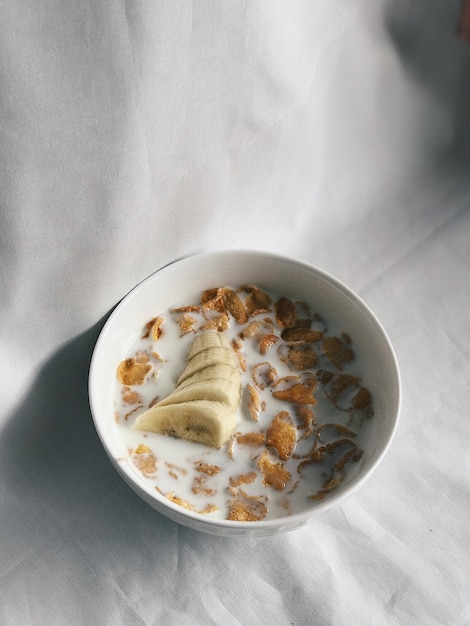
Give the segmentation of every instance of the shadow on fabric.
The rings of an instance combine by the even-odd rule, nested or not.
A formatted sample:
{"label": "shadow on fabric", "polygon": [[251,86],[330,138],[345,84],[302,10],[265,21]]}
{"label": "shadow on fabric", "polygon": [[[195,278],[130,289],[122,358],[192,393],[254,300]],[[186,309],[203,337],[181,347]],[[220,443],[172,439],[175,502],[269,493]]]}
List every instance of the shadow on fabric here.
{"label": "shadow on fabric", "polygon": [[[158,527],[167,526],[172,523],[145,504],[124,482],[113,467],[102,446],[94,426],[88,401],[88,371],[93,348],[107,317],[59,349],[42,368],[25,399],[7,423],[0,442],[0,470],[8,490],[8,501],[15,504],[16,511],[3,511],[10,526],[16,517],[26,533],[33,533],[34,541],[41,540],[40,532],[52,532],[45,527],[58,524],[62,530],[77,532],[77,528],[89,523],[98,510],[103,516],[111,516],[113,506],[107,507],[106,502],[114,491],[119,491],[120,507],[127,507],[138,516],[151,517],[151,524]],[[112,530],[113,522],[111,517],[105,522]]]}
{"label": "shadow on fabric", "polygon": [[407,73],[422,90],[433,97],[442,114],[442,119],[448,120],[448,127],[442,121],[441,136],[441,145],[436,147],[437,151],[433,158],[439,162],[449,158],[454,161],[470,161],[470,117],[468,113],[470,105],[470,85],[468,81],[468,72],[470,68],[470,45],[459,40],[456,35],[456,30],[459,12],[459,3],[455,7],[454,12],[448,3],[434,2],[430,11],[429,0],[416,0],[413,4],[407,0],[395,0],[389,2],[385,15],[385,27],[400,59]]}

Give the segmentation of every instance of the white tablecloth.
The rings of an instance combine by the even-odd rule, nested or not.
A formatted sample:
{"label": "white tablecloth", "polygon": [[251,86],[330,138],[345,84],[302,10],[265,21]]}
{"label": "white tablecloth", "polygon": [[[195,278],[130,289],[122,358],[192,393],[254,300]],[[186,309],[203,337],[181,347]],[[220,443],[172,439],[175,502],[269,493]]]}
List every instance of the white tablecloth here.
{"label": "white tablecloth", "polygon": [[[3,0],[0,9],[0,625],[164,625],[470,624],[470,47],[455,38],[458,0],[141,1]],[[135,284],[166,263],[197,252],[226,248],[252,248],[279,252],[319,266],[353,287],[381,319],[396,349],[403,377],[403,406],[398,433],[383,463],[367,484],[343,505],[302,529],[275,538],[226,540],[190,531],[157,514],[131,491],[112,467],[94,430],[87,399],[87,373],[92,350],[107,313]]]}

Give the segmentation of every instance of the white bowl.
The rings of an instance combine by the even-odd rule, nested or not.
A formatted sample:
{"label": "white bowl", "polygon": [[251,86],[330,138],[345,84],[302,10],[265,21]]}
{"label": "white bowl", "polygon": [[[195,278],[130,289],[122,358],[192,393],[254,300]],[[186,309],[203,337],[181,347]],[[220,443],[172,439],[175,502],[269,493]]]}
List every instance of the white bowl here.
{"label": "white bowl", "polygon": [[[179,523],[196,530],[221,536],[263,536],[292,530],[306,524],[323,513],[342,503],[368,479],[386,453],[396,430],[400,406],[400,379],[397,361],[391,344],[381,324],[363,301],[343,284],[326,273],[307,264],[269,253],[249,251],[220,251],[189,257],[164,267],[135,287],[118,305],[108,319],[95,346],[89,373],[89,399],[95,426],[106,451],[117,470],[137,494],[160,513]],[[364,455],[340,486],[325,499],[309,503],[304,510],[282,517],[251,522],[232,521],[214,518],[184,508],[170,501],[161,494],[125,460],[126,449],[117,433],[113,407],[116,391],[116,365],[127,356],[127,352],[145,322],[176,303],[196,301],[202,291],[213,286],[226,285],[237,286],[248,283],[258,284],[267,290],[311,303],[316,311],[348,332],[352,338],[355,351],[362,360],[361,374],[373,396],[374,416],[371,420]]]}

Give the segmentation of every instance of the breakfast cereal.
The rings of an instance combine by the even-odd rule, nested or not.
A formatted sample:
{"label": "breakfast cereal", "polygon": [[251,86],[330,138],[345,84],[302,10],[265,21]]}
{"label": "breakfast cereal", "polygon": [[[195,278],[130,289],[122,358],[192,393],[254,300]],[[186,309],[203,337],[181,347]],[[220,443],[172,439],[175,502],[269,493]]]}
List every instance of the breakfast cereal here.
{"label": "breakfast cereal", "polygon": [[[227,286],[210,287],[191,302],[180,302],[167,311],[156,311],[155,316],[136,329],[136,339],[128,354],[116,365],[115,426],[129,450],[128,461],[153,488],[173,503],[200,514],[238,521],[258,521],[291,514],[327,497],[339,487],[363,456],[368,422],[373,416],[372,395],[361,377],[360,360],[355,353],[353,340],[344,330],[333,327],[317,312],[312,312],[312,304],[269,292],[258,285],[246,284],[238,288]],[[240,373],[241,387],[232,434],[228,431],[220,448],[185,440],[178,429],[162,434],[134,429],[140,417],[153,406],[160,412],[173,397],[177,403],[191,396],[191,385],[184,381],[196,375],[192,370],[182,375],[188,355],[193,349],[193,340],[205,333],[226,337],[233,351],[232,365]],[[230,381],[221,382],[222,366],[195,355],[196,370],[203,361],[208,392],[219,398]],[[211,354],[216,357],[227,349],[214,343]],[[209,386],[213,384],[224,387],[213,392]],[[196,400],[205,404],[211,400]]]}

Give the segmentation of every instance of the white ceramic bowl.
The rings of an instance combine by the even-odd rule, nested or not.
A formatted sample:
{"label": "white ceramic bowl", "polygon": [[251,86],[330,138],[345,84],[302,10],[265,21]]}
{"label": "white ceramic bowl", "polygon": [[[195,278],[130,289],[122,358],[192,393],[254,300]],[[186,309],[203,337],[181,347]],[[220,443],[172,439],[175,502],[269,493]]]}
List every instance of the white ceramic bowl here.
{"label": "white ceramic bowl", "polygon": [[[326,511],[341,504],[369,478],[387,451],[397,427],[400,405],[400,381],[398,365],[392,346],[381,324],[362,300],[343,284],[324,272],[309,265],[287,258],[269,253],[249,251],[220,251],[189,257],[164,267],[139,284],[120,302],[107,321],[96,344],[91,362],[89,378],[89,394],[91,410],[96,428],[103,445],[113,464],[127,482],[143,499],[160,513],[179,523],[196,530],[222,536],[263,536],[292,530],[306,524]],[[354,471],[324,500],[311,502],[303,511],[281,518],[252,522],[245,522],[216,519],[186,509],[170,501],[160,494],[127,462],[121,460],[127,455],[122,442],[117,435],[113,407],[116,390],[116,366],[121,361],[146,320],[180,302],[195,302],[203,290],[218,285],[240,285],[249,283],[257,284],[268,290],[311,303],[323,317],[336,323],[351,335],[356,353],[360,355],[362,362],[361,373],[373,395],[375,415],[372,419],[365,452]]]}

